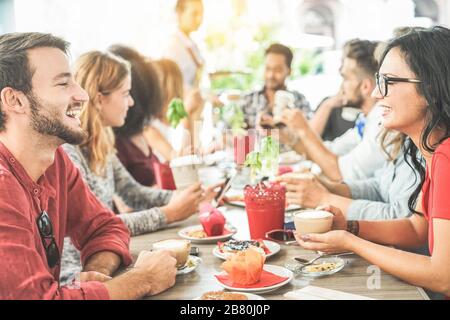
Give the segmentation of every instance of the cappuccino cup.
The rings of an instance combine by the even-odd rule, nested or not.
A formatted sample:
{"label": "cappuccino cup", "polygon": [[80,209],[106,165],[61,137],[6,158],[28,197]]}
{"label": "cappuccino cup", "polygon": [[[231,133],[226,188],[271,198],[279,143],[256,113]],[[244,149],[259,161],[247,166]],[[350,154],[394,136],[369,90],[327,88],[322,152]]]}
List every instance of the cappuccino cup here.
{"label": "cappuccino cup", "polygon": [[314,233],[325,233],[331,230],[334,216],[329,212],[322,210],[305,210],[294,213],[294,222],[295,228],[298,234],[303,235]]}
{"label": "cappuccino cup", "polygon": [[183,267],[186,263],[190,252],[191,244],[189,240],[179,239],[170,239],[161,241],[153,243],[153,251],[163,250],[167,250],[173,253],[177,261],[177,268]]}

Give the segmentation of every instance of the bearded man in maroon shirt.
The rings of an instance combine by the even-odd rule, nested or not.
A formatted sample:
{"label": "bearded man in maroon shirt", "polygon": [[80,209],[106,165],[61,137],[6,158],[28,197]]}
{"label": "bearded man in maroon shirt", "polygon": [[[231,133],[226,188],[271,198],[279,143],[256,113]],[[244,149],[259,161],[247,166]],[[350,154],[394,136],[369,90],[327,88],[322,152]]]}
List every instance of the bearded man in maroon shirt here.
{"label": "bearded man in maroon shirt", "polygon": [[[174,285],[176,273],[176,261],[169,252],[142,252],[132,270],[114,278],[110,278],[119,267],[128,265],[132,262],[129,250],[129,233],[125,225],[99,202],[83,181],[79,172],[60,147],[64,143],[79,144],[86,138],[78,118],[88,94],[75,82],[70,70],[67,54],[69,44],[63,40],[48,34],[32,33],[14,33],[0,36],[0,299],[135,299],[158,293]],[[76,286],[64,287],[59,285],[60,257],[64,236],[69,236],[81,254],[83,266],[80,283]]]}

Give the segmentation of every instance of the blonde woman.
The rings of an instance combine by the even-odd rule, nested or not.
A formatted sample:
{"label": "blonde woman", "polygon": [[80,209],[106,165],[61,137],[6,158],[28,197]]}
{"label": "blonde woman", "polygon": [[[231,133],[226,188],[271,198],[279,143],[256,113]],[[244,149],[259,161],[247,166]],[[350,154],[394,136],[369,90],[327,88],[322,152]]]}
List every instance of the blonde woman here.
{"label": "blonde woman", "polygon": [[[163,103],[163,107],[159,115],[145,131],[145,136],[150,146],[161,161],[170,161],[175,157],[180,155],[192,153],[192,146],[196,145],[198,140],[199,122],[203,108],[204,102],[198,89],[194,89],[184,94],[183,77],[179,67],[175,62],[167,59],[162,59],[157,61],[148,63],[155,66],[159,76],[162,91]],[[177,128],[171,128],[166,115],[170,103],[175,97],[184,100],[185,107],[188,114],[188,118],[182,120],[181,125]]]}
{"label": "blonde woman", "polygon": [[[77,60],[74,71],[75,79],[88,94],[90,100],[84,107],[80,118],[83,129],[88,133],[88,138],[79,146],[65,145],[64,149],[80,171],[83,177],[99,200],[107,207],[113,208],[113,197],[116,193],[127,205],[137,211],[119,216],[129,228],[131,235],[135,235],[155,231],[173,222],[182,220],[187,218],[197,211],[199,203],[205,199],[204,193],[199,183],[179,193],[175,193],[145,187],[136,182],[120,162],[115,153],[113,127],[119,127],[124,124],[128,109],[133,106],[134,102],[130,94],[131,82],[130,63],[112,54],[95,51],[84,54]],[[71,246],[63,255],[62,282],[70,276],[80,267],[78,252]]]}

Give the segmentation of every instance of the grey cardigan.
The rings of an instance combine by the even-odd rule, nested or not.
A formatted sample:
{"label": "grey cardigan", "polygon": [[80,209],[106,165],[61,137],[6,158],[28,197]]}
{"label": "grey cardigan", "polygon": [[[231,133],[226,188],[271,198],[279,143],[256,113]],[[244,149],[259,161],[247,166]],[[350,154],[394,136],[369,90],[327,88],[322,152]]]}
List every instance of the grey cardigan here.
{"label": "grey cardigan", "polygon": [[[126,205],[136,210],[136,212],[120,214],[118,215],[128,227],[132,236],[150,232],[158,230],[166,225],[166,217],[158,207],[166,205],[172,196],[172,192],[145,187],[136,182],[119,160],[116,155],[112,155],[109,159],[107,163],[104,177],[96,175],[89,167],[85,151],[76,146],[65,144],[63,148],[80,171],[83,178],[92,191],[103,204],[111,210],[113,206],[113,196],[116,194],[122,198]],[[81,270],[81,265],[79,253],[71,243],[70,239],[66,238],[64,244],[64,250],[62,255],[61,272],[61,281],[65,282],[69,280]]]}

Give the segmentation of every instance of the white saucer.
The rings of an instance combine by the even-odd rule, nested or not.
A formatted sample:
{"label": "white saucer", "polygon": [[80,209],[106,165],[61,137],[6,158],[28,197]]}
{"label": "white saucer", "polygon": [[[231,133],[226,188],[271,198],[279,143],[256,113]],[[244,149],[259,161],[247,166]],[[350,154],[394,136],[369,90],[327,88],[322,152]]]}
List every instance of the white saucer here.
{"label": "white saucer", "polygon": [[191,265],[179,270],[177,270],[177,276],[180,275],[187,274],[193,271],[202,263],[202,259],[198,257],[190,255],[188,258],[187,264],[189,265]]}

